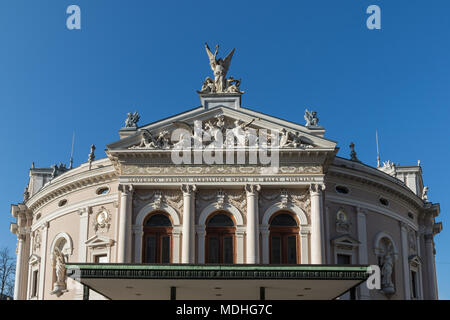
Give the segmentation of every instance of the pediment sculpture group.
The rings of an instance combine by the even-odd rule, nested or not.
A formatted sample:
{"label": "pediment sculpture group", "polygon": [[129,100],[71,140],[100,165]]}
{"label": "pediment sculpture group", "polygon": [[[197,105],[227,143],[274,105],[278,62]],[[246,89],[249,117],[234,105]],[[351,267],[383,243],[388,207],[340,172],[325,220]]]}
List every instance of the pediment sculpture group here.
{"label": "pediment sculpture group", "polygon": [[192,125],[182,121],[176,121],[171,124],[176,128],[171,131],[167,130],[163,130],[156,134],[152,134],[148,129],[139,129],[142,133],[140,143],[133,146],[129,149],[158,149],[162,150],[171,149],[188,149],[192,148],[196,149],[215,148],[241,147],[280,148],[299,148],[304,149],[313,147],[312,142],[302,136],[300,132],[289,131],[284,128],[280,130],[268,130],[258,129],[250,127],[254,121],[259,120],[255,118],[248,122],[225,118],[225,115],[218,115],[204,122],[198,120]]}

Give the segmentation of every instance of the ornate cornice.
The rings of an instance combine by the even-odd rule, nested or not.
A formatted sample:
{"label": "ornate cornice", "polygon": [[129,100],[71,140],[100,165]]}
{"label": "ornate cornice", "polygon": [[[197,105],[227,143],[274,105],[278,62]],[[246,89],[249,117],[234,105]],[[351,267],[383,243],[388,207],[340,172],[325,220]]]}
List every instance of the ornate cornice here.
{"label": "ornate cornice", "polygon": [[389,176],[383,177],[363,171],[353,169],[337,167],[338,166],[331,166],[325,178],[336,178],[338,179],[343,178],[363,184],[364,186],[373,187],[388,194],[404,201],[417,209],[424,209],[424,201],[408,188],[395,178]]}
{"label": "ornate cornice", "polygon": [[52,181],[31,197],[26,203],[32,212],[35,212],[49,202],[58,197],[60,197],[74,191],[99,184],[115,180],[117,176],[112,166],[104,166],[106,167],[96,168],[89,171],[84,171],[58,180],[52,183]]}

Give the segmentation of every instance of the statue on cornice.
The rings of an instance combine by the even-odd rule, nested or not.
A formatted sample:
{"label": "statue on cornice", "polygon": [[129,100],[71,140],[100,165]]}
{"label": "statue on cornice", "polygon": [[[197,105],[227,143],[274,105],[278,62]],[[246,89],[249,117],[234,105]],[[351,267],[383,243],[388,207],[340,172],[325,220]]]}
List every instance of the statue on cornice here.
{"label": "statue on cornice", "polygon": [[127,113],[127,118],[125,121],[125,127],[128,128],[137,128],[137,123],[140,119],[138,112],[134,112],[133,114],[131,113]]}
{"label": "statue on cornice", "polygon": [[214,74],[214,80],[209,77],[206,78],[202,86],[201,90],[196,92],[203,94],[226,93],[236,93],[241,94],[243,93],[239,88],[241,80],[237,80],[232,77],[227,79],[226,76],[230,66],[231,62],[235,49],[232,50],[224,59],[220,58],[217,58],[218,51],[219,49],[219,45],[216,45],[214,54],[212,53],[207,43],[205,43],[205,47],[209,60],[211,68]]}
{"label": "statue on cornice", "polygon": [[311,112],[307,109],[306,108],[304,118],[306,122],[306,126],[308,127],[313,126],[318,126],[319,119],[317,116],[317,112],[315,111],[311,111]]}
{"label": "statue on cornice", "polygon": [[422,200],[426,202],[428,202],[428,190],[429,190],[428,186],[426,186],[423,188],[422,195]]}

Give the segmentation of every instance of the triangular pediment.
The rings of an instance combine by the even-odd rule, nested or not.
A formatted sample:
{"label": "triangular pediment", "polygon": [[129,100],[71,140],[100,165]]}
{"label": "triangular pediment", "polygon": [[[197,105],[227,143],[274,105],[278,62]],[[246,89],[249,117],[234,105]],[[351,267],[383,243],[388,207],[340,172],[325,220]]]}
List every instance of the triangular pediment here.
{"label": "triangular pediment", "polygon": [[337,245],[346,245],[354,247],[359,246],[360,242],[352,237],[348,234],[344,234],[331,239],[332,244]]}
{"label": "triangular pediment", "polygon": [[[336,147],[336,142],[323,138],[324,131],[322,127],[311,128],[289,121],[281,119],[248,109],[244,108],[239,108],[235,109],[224,106],[218,106],[211,109],[206,109],[201,107],[158,121],[131,130],[127,130],[120,140],[110,144],[106,147],[110,151],[116,150],[137,149],[169,149],[173,146],[157,141],[170,140],[171,134],[177,129],[184,129],[193,132],[196,122],[201,124],[203,132],[209,132],[219,126],[219,125],[225,137],[225,130],[231,130],[239,124],[243,126],[249,125],[245,128],[258,130],[265,129],[269,132],[280,132],[280,136],[286,134],[288,142],[281,147],[297,149],[311,149],[334,150]],[[218,121],[223,118],[223,123]]]}
{"label": "triangular pediment", "polygon": [[113,245],[115,241],[107,237],[99,235],[95,235],[86,241],[85,243],[87,247],[108,247]]}

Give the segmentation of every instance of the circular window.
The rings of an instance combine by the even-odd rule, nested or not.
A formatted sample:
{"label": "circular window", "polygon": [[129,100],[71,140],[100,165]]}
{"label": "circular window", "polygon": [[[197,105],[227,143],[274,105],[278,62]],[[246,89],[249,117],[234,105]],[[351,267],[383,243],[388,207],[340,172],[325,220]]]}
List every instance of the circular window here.
{"label": "circular window", "polygon": [[340,185],[339,185],[335,187],[337,193],[343,194],[347,194],[349,193],[349,189],[347,187]]}
{"label": "circular window", "polygon": [[62,199],[64,200],[59,201],[58,206],[61,207],[66,205],[67,204],[67,200],[66,199]]}
{"label": "circular window", "polygon": [[382,205],[387,206],[389,205],[389,201],[388,200],[384,198],[380,198],[379,201]]}
{"label": "circular window", "polygon": [[408,213],[408,217],[413,220],[414,220],[414,216],[413,213],[409,212]]}
{"label": "circular window", "polygon": [[103,195],[108,194],[110,190],[109,187],[102,187],[98,189],[97,188],[96,194],[99,195]]}

